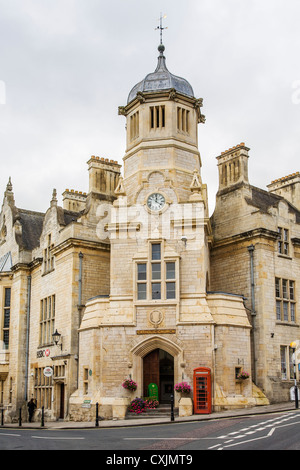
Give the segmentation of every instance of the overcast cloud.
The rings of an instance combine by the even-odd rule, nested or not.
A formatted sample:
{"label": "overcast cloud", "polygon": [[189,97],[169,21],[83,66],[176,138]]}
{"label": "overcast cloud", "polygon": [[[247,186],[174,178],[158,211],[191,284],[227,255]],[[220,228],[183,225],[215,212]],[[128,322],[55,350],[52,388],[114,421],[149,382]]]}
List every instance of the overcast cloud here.
{"label": "overcast cloud", "polygon": [[218,183],[216,155],[243,141],[250,148],[249,171],[251,184],[264,188],[273,180],[299,170],[300,142],[300,67],[299,63],[300,43],[300,4],[298,0],[130,0],[0,0],[0,199],[11,175],[17,207],[45,212],[48,208],[53,188],[57,189],[60,205],[65,188],[88,191],[87,161],[92,154],[121,161],[125,152],[125,118],[118,115],[118,106],[125,105],[130,89],[148,73],[155,70],[158,56],[159,32],[155,30],[161,10],[166,15],[164,41],[168,69],[174,74],[184,77],[191,83],[196,97],[204,99],[203,111],[207,123],[199,125],[199,147],[202,159],[202,179],[208,186],[211,214],[213,210]]}

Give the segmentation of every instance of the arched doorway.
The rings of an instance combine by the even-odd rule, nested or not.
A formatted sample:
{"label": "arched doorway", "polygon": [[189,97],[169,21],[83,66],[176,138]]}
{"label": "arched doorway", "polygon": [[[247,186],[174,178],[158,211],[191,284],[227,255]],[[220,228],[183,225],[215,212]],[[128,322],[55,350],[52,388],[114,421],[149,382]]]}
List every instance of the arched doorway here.
{"label": "arched doorway", "polygon": [[143,359],[143,395],[148,397],[148,387],[150,383],[154,383],[158,386],[159,402],[162,403],[170,403],[171,395],[174,394],[174,357],[165,350],[157,348],[146,355]]}

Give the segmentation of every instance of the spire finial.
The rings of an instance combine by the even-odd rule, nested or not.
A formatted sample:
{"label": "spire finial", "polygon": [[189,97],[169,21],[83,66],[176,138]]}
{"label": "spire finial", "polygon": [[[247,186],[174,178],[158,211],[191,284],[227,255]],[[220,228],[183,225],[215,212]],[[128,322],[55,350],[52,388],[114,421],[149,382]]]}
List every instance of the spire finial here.
{"label": "spire finial", "polygon": [[53,206],[57,206],[57,193],[56,189],[53,189],[52,198],[52,199],[50,203],[51,207]]}
{"label": "spire finial", "polygon": [[12,186],[11,177],[9,177],[9,181],[8,182],[6,190],[11,192],[13,188]]}
{"label": "spire finial", "polygon": [[160,22],[159,26],[157,26],[156,30],[160,29],[160,44],[158,48],[159,51],[162,56],[165,49],[163,45],[162,39],[163,31],[164,29],[168,29],[169,28],[165,27],[162,26],[163,20],[164,19],[168,16],[164,15],[162,15],[162,12],[160,15]]}

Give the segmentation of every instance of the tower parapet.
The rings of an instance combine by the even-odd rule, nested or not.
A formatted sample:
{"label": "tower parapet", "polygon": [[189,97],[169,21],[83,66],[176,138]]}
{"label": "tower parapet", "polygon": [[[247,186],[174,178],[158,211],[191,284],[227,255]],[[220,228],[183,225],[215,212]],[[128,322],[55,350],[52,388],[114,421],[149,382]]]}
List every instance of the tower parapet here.
{"label": "tower parapet", "polygon": [[298,209],[300,210],[300,175],[299,171],[284,177],[275,180],[270,183],[272,184],[267,185],[269,192],[274,193],[285,198]]}
{"label": "tower parapet", "polygon": [[85,209],[86,201],[87,197],[87,193],[80,191],[79,191],[72,189],[70,189],[72,190],[66,189],[62,195],[63,197],[63,208],[70,211],[79,212]]}
{"label": "tower parapet", "polygon": [[101,195],[115,198],[114,192],[118,184],[120,173],[121,165],[117,161],[102,157],[92,156],[91,157],[88,162],[89,180],[89,193],[96,193]]}

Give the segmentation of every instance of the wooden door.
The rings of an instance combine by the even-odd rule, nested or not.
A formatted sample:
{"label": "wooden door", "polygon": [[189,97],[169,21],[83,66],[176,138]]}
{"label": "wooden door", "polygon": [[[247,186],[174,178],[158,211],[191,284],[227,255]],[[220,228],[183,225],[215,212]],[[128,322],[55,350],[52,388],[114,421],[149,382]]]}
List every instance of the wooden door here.
{"label": "wooden door", "polygon": [[155,383],[159,387],[159,383],[160,379],[159,374],[159,349],[154,350],[144,357],[143,362],[143,389],[144,397],[148,397],[148,385],[151,383]]}
{"label": "wooden door", "polygon": [[65,389],[64,384],[61,384],[60,387],[60,412],[59,417],[60,419],[64,419],[64,407]]}

